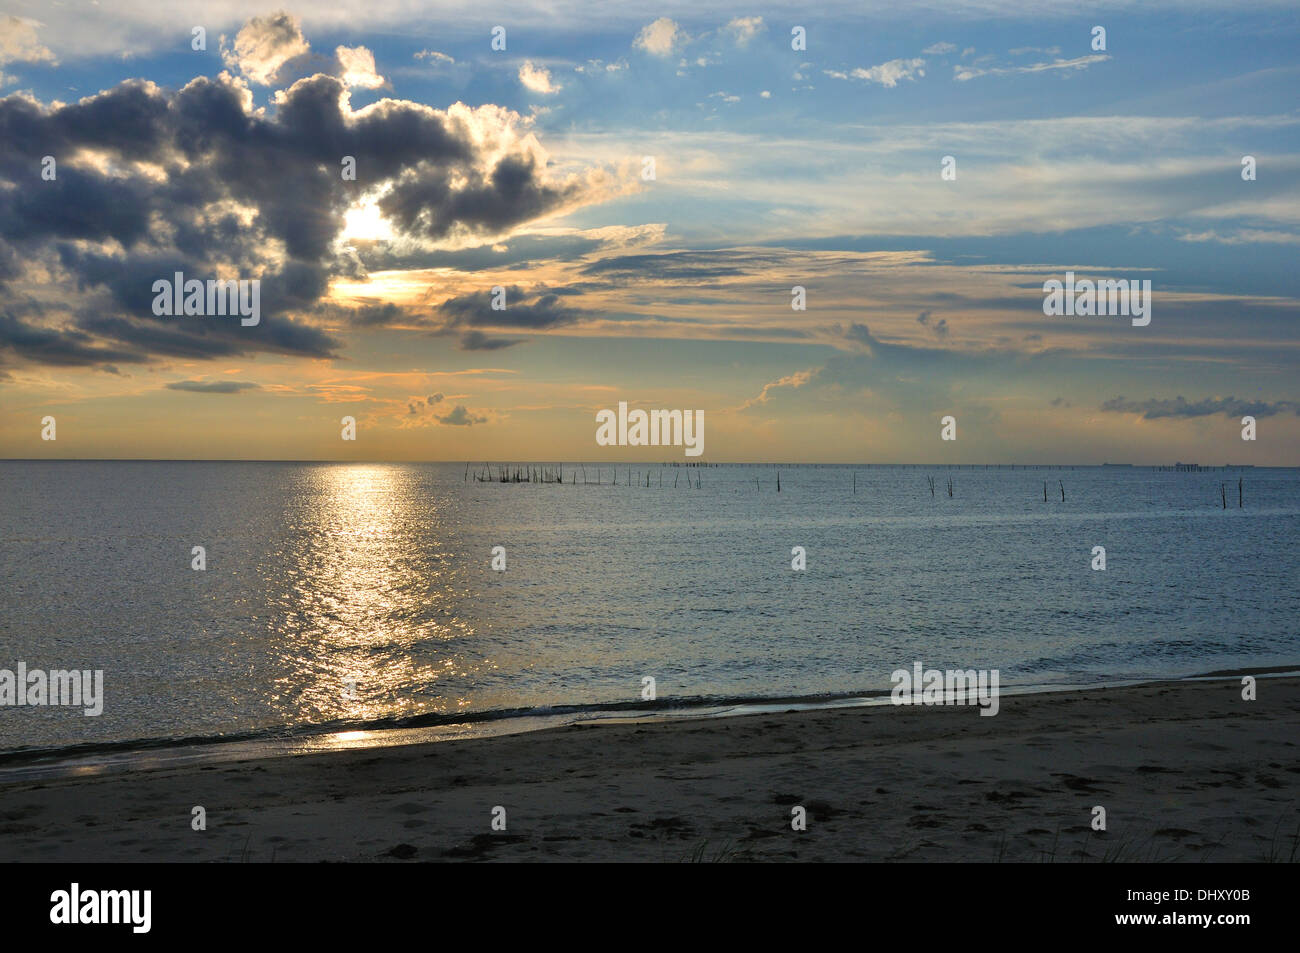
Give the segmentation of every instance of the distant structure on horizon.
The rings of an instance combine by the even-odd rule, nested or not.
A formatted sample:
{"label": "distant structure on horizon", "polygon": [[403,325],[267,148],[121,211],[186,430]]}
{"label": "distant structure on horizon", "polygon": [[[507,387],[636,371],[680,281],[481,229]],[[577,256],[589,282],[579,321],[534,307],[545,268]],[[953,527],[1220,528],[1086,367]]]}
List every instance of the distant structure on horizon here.
{"label": "distant structure on horizon", "polygon": [[1188,463],[1176,462],[1174,469],[1179,472],[1199,472],[1203,469],[1199,464],[1193,463]]}

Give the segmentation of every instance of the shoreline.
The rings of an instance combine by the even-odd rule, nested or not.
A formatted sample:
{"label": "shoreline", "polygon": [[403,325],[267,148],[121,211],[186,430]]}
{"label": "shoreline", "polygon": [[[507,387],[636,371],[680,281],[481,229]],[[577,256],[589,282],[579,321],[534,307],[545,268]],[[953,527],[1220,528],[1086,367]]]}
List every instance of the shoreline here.
{"label": "shoreline", "polygon": [[[363,721],[257,729],[225,735],[135,739],[59,746],[0,749],[0,785],[12,780],[57,778],[94,771],[150,770],[161,764],[215,763],[361,749],[374,749],[525,734],[579,724],[639,724],[892,705],[888,688],[871,691],[802,696],[666,699],[651,708],[636,702],[554,706],[466,713],[464,717],[430,714]],[[1110,681],[1093,684],[1039,684],[1003,685],[1000,696],[1055,694],[1246,676],[1270,678],[1300,674],[1300,664],[1230,669],[1176,677]]]}
{"label": "shoreline", "polygon": [[[1248,861],[1296,859],[1300,828],[1300,759],[1295,758],[1300,718],[1300,677],[1279,675],[1260,681],[1258,701],[1242,701],[1240,681],[1217,677],[1056,692],[1004,693],[999,715],[980,718],[977,706],[844,706],[714,717],[576,723],[521,733],[219,762],[160,764],[143,771],[84,770],[72,776],[0,780],[0,860],[86,861],[719,860]],[[806,808],[807,831],[791,830],[791,808]],[[507,830],[492,831],[492,810],[501,805],[507,812]],[[1107,809],[1107,831],[1090,828],[1096,805]],[[202,806],[208,829],[191,830],[191,811]]]}

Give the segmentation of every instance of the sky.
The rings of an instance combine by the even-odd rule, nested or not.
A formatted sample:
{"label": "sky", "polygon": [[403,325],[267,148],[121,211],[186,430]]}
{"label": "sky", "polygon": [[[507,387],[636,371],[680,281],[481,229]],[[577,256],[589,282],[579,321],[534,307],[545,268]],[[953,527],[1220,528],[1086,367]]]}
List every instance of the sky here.
{"label": "sky", "polygon": [[[613,461],[682,459],[682,448],[598,447],[596,412],[619,406],[703,411],[706,461],[1300,465],[1300,55],[1300,17],[1293,2],[856,2],[807,5],[341,2],[325,10],[246,2],[0,3],[0,458]],[[1045,315],[1044,281],[1150,280],[1150,324],[1120,315]],[[156,314],[155,281],[184,277],[259,282],[257,324],[234,315]],[[1242,440],[1242,416],[1256,418],[1256,440]],[[956,440],[941,440],[942,417],[955,418]],[[355,440],[342,440],[344,416],[356,420]]]}

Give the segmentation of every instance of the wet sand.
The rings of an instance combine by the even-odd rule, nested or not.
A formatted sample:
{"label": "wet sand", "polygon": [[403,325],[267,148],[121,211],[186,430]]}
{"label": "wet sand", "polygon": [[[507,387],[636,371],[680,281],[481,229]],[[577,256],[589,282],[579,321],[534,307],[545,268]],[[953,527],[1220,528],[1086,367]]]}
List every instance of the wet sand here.
{"label": "wet sand", "polygon": [[[1240,680],[1156,683],[1135,687],[1002,697],[999,715],[983,718],[974,707],[871,707],[631,724],[573,726],[511,736],[62,778],[0,782],[0,861],[192,861],[196,862],[437,861],[830,861],[1256,861],[1300,859],[1300,677],[1260,678],[1257,701],[1242,701]],[[792,807],[806,809],[807,830],[792,831]],[[1106,831],[1091,829],[1095,805],[1106,809]],[[192,830],[193,807],[205,808],[207,830]],[[506,830],[493,831],[493,808],[504,807]]]}

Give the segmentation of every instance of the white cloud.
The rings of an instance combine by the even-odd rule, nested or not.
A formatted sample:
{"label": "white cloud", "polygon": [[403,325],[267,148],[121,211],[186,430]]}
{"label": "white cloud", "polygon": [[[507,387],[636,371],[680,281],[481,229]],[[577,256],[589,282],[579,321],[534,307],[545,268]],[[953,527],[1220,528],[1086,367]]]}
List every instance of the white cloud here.
{"label": "white cloud", "polygon": [[626,60],[621,59],[617,61],[607,63],[600,59],[591,59],[586,64],[574,67],[575,72],[582,73],[597,73],[601,71],[608,73],[615,73],[628,69],[628,64]]}
{"label": "white cloud", "polygon": [[762,16],[751,16],[749,17],[737,17],[733,19],[723,28],[723,32],[731,35],[737,46],[744,47],[748,45],[758,33],[765,29]]}
{"label": "white cloud", "polygon": [[17,62],[39,63],[44,62],[57,65],[54,54],[38,40],[36,29],[41,23],[12,16],[0,18],[0,65]]}
{"label": "white cloud", "polygon": [[377,74],[373,53],[365,46],[350,47],[338,46],[335,52],[339,63],[341,79],[349,86],[358,88],[373,89],[381,87],[385,81],[383,77]]}
{"label": "white cloud", "polygon": [[[235,31],[247,17],[276,7],[263,0],[168,0],[165,17],[159,15],[159,0],[102,0],[98,6],[85,2],[52,3],[47,0],[18,0],[5,5],[6,11],[27,7],[40,10],[42,40],[61,60],[120,55],[125,49],[141,57],[155,51],[174,52],[182,41],[188,50],[190,25],[204,24],[210,37],[221,31]],[[845,25],[861,22],[910,26],[929,13],[933,22],[982,24],[1017,19],[1063,29],[1078,20],[1079,0],[916,0],[904,4],[894,0],[824,0],[816,6],[822,17]],[[500,0],[492,5],[496,23],[510,23],[515,29],[590,30],[595,18],[602,29],[634,34],[647,15],[640,4],[603,3],[593,0]],[[411,30],[413,14],[432,5],[405,0],[340,0],[299,7],[310,34],[364,38],[364,30],[388,34]],[[1153,16],[1159,11],[1167,13],[1171,23],[1196,16],[1192,11],[1224,6],[1205,0],[1111,0],[1105,6],[1113,11],[1130,10]],[[483,0],[439,0],[437,17],[444,23],[473,22],[483,16]],[[700,0],[659,0],[656,10],[679,21],[702,14]],[[1261,11],[1294,12],[1295,0],[1234,0],[1232,12]],[[753,13],[753,0],[728,0],[707,8],[721,22]]]}
{"label": "white cloud", "polygon": [[548,95],[558,92],[562,87],[552,81],[551,73],[547,68],[536,66],[530,61],[525,61],[518,73],[520,81],[525,87],[535,92]]}
{"label": "white cloud", "polygon": [[1232,245],[1262,243],[1287,244],[1300,244],[1300,233],[1287,232],[1275,230],[1239,229],[1233,233],[1223,234],[1213,230],[1195,233],[1188,233],[1178,236],[1178,240],[1191,243],[1210,242]]}
{"label": "white cloud", "polygon": [[413,55],[416,60],[422,59],[427,60],[435,65],[439,64],[454,65],[456,61],[450,55],[434,50],[422,50]]}
{"label": "white cloud", "polygon": [[868,68],[856,68],[848,73],[831,70],[824,70],[826,75],[839,79],[858,79],[877,84],[890,88],[896,87],[900,80],[913,80],[924,75],[925,60],[917,57],[912,59],[896,59]]}
{"label": "white cloud", "polygon": [[954,52],[959,48],[956,45],[949,42],[938,42],[922,50],[922,53],[928,55],[942,55]]}
{"label": "white cloud", "polygon": [[670,56],[678,46],[685,43],[688,38],[675,21],[666,17],[661,17],[642,28],[635,40],[633,45],[653,55],[664,57]]}
{"label": "white cloud", "polygon": [[233,50],[223,48],[222,57],[227,66],[238,70],[251,81],[260,85],[271,85],[285,63],[308,52],[310,47],[303,35],[298,19],[284,12],[262,17],[253,17],[246,22],[236,35]]}
{"label": "white cloud", "polygon": [[761,98],[766,99],[771,99],[771,92],[767,90],[763,90],[760,94]]}
{"label": "white cloud", "polygon": [[[674,234],[692,241],[742,233],[757,241],[777,240],[796,228],[803,237],[857,234],[936,236],[999,235],[1162,222],[1178,222],[1179,233],[1216,229],[1218,234],[1236,238],[1238,228],[1258,231],[1247,237],[1261,242],[1266,232],[1300,235],[1300,151],[1283,151],[1270,156],[1270,193],[1243,187],[1236,171],[1236,144],[1265,135],[1293,135],[1300,127],[1300,116],[1270,115],[1224,118],[1109,115],[1052,119],[862,124],[849,136],[784,136],[775,132],[657,131],[656,153],[675,156],[671,182],[661,175],[659,188],[673,190],[675,200],[696,205],[696,220],[674,222]],[[617,162],[625,149],[593,132],[548,140],[558,163]],[[956,192],[934,188],[940,166],[934,143],[944,143],[943,152],[972,159],[960,174],[979,186]],[[744,180],[747,209],[724,201],[719,185]],[[893,170],[873,178],[871,188],[862,188],[861,168]]]}
{"label": "white cloud", "polygon": [[1049,63],[1039,63],[1023,66],[977,68],[979,67],[954,65],[954,80],[962,82],[985,75],[1005,75],[1019,73],[1030,73],[1064,69],[1069,70],[1083,70],[1095,63],[1106,61],[1112,58],[1107,54],[1093,54],[1066,60],[1058,59]]}

